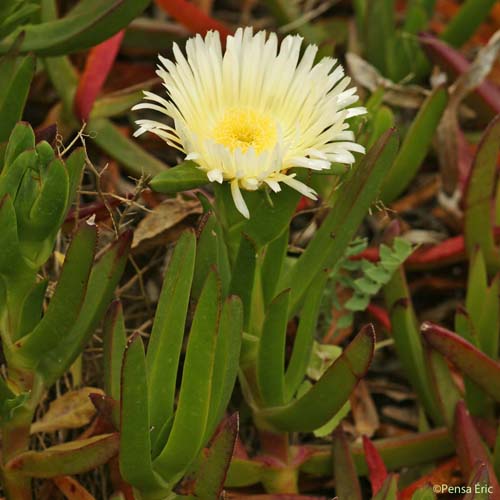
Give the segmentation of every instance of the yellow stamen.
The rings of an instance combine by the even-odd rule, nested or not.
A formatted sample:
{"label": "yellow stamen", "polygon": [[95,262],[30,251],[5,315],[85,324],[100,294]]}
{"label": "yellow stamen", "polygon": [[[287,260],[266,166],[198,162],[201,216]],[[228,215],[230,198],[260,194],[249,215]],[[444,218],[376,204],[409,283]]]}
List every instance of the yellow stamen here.
{"label": "yellow stamen", "polygon": [[249,108],[231,108],[226,110],[222,118],[215,126],[213,132],[213,137],[216,142],[222,144],[232,151],[238,148],[244,152],[251,147],[258,153],[271,148],[276,144],[277,136],[277,131],[275,122],[269,115]]}

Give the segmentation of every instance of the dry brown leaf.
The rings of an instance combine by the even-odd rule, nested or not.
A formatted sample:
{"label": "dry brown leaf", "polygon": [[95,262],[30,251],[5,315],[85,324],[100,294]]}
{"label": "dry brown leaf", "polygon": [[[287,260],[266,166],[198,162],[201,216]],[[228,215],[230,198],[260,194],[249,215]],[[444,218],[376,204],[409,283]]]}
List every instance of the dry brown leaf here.
{"label": "dry brown leaf", "polygon": [[382,414],[387,417],[388,417],[401,424],[411,427],[418,428],[418,414],[414,408],[408,408],[393,406],[384,406],[382,409]]}
{"label": "dry brown leaf", "polygon": [[370,380],[368,384],[369,385],[369,389],[372,394],[381,394],[397,402],[401,402],[409,400],[415,400],[416,396],[407,386],[392,382],[384,378],[379,378],[374,380]]}
{"label": "dry brown leaf", "polygon": [[351,396],[350,400],[352,413],[358,435],[365,435],[371,438],[379,428],[380,423],[376,407],[365,382],[361,380]]}
{"label": "dry brown leaf", "polygon": [[490,39],[487,45],[482,48],[478,51],[477,55],[467,71],[460,76],[450,89],[452,100],[458,101],[457,104],[470,92],[480,85],[489,74],[500,53],[500,29],[490,37]]}
{"label": "dry brown leaf", "polygon": [[51,403],[48,410],[42,418],[31,425],[30,433],[47,432],[52,432],[64,429],[74,429],[82,427],[88,424],[96,414],[96,410],[89,397],[90,393],[104,394],[101,389],[90,387],[85,387],[74,391],[70,391],[64,394]]}
{"label": "dry brown leaf", "polygon": [[429,91],[417,85],[399,85],[382,76],[378,70],[356,54],[350,52],[346,54],[346,59],[350,74],[354,77],[355,82],[373,92],[381,87],[384,88],[385,92],[383,97],[384,101],[395,106],[414,109],[419,108],[424,100],[429,95]]}
{"label": "dry brown leaf", "polygon": [[488,44],[479,51],[467,72],[463,73],[450,88],[450,95],[448,104],[437,130],[438,158],[442,175],[444,196],[440,198],[440,203],[448,204],[447,209],[459,213],[458,202],[459,198],[456,191],[459,177],[458,167],[459,163],[459,136],[461,132],[459,122],[459,109],[464,98],[472,91],[483,82],[491,70],[500,52],[500,29],[491,38]]}
{"label": "dry brown leaf", "polygon": [[53,479],[53,481],[59,489],[65,496],[69,500],[95,500],[95,497],[88,492],[78,481],[69,476],[60,476]]}
{"label": "dry brown leaf", "polygon": [[134,233],[132,248],[136,253],[140,253],[152,247],[175,238],[169,238],[169,232],[186,220],[189,216],[202,214],[202,209],[201,204],[196,200],[186,200],[179,196],[174,199],[168,199],[156,207],[142,219]]}

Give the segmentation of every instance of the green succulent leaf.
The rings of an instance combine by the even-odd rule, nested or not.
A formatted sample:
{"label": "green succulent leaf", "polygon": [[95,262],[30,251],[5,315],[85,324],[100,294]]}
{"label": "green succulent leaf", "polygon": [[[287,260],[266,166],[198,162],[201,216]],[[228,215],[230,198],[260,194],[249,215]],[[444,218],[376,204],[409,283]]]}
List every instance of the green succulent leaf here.
{"label": "green succulent leaf", "polygon": [[149,391],[149,406],[151,425],[153,429],[151,433],[153,445],[155,444],[163,424],[173,416],[178,367],[183,341],[196,253],[196,240],[193,232],[187,231],[182,234],[173,253],[166,272],[160,297],[154,321],[147,354],[147,368]]}
{"label": "green succulent leaf", "polygon": [[[298,431],[304,432],[313,431],[331,419],[342,407],[369,366],[374,351],[374,333],[372,325],[363,328],[342,354],[327,370],[317,383],[303,396],[285,405],[261,410],[256,417],[271,428],[289,432]],[[338,384],[338,380],[342,380],[342,385]]]}
{"label": "green succulent leaf", "polygon": [[33,330],[42,317],[43,306],[48,283],[47,278],[35,284],[25,299],[23,303],[18,331],[18,335],[12,340],[17,340],[17,338],[21,338]]}
{"label": "green succulent leaf", "polygon": [[210,437],[222,418],[226,410],[231,397],[238,372],[241,346],[242,341],[243,319],[243,307],[240,299],[235,296],[231,296],[225,302],[222,310],[219,335],[218,335],[214,365],[214,370],[212,387],[210,412],[206,435],[206,440]]}
{"label": "green succulent leaf", "polygon": [[335,481],[335,492],[338,497],[353,500],[362,500],[362,495],[357,473],[346,436],[341,427],[338,427],[333,434],[332,445],[333,467],[333,474]]}
{"label": "green succulent leaf", "polygon": [[384,182],[381,194],[381,198],[385,203],[389,203],[395,200],[408,186],[416,174],[427,154],[436,130],[448,101],[448,95],[446,89],[438,86],[422,105],[406,135],[398,154]]}
{"label": "green succulent leaf", "polygon": [[431,486],[420,488],[414,492],[412,496],[412,500],[436,500],[436,496]]}
{"label": "green succulent leaf", "polygon": [[24,337],[20,342],[17,354],[23,364],[35,368],[48,352],[52,353],[71,331],[74,324],[78,317],[86,292],[88,279],[94,258],[94,253],[97,241],[97,232],[95,227],[84,222],[77,232],[68,251],[62,273],[53,297],[43,318],[33,331]]}
{"label": "green succulent leaf", "polygon": [[239,296],[242,300],[244,307],[244,325],[245,331],[248,331],[251,314],[252,294],[254,286],[257,258],[257,249],[254,241],[248,235],[243,234],[234,266],[233,266],[231,282],[229,289],[231,294]]}
{"label": "green succulent leaf", "polygon": [[276,297],[269,305],[265,318],[259,343],[257,359],[257,380],[261,399],[264,407],[280,406],[284,404],[285,380],[284,376],[285,362],[285,350],[288,310],[290,290],[285,290]]}
{"label": "green succulent leaf", "polygon": [[0,123],[0,142],[6,141],[15,125],[22,117],[35,69],[35,58],[32,54],[19,58],[14,55],[10,55],[6,56],[0,60],[0,74],[4,75],[0,81],[0,116],[2,116]]}
{"label": "green succulent leaf", "polygon": [[210,182],[206,174],[195,162],[187,160],[176,166],[162,172],[155,176],[150,182],[152,189],[159,192],[169,194],[175,194],[179,192],[200,187]]}
{"label": "green succulent leaf", "polygon": [[68,175],[65,167],[62,161],[58,159],[52,161],[48,166],[46,171],[43,176],[41,189],[36,199],[31,207],[29,218],[24,224],[20,225],[20,232],[25,234],[23,236],[32,240],[43,240],[57,231],[62,223],[66,214],[66,210],[68,197],[69,181]]}
{"label": "green succulent leaf", "polygon": [[24,151],[35,148],[35,135],[33,130],[30,125],[24,122],[18,122],[13,128],[10,134],[4,157],[3,165],[1,170],[13,163],[16,158]]}
{"label": "green succulent leaf", "polygon": [[208,276],[196,308],[190,332],[177,407],[168,441],[154,463],[154,468],[168,481],[176,481],[196,458],[204,442],[205,433],[209,418],[212,388],[214,376],[214,365],[219,327],[220,303],[220,289],[216,273],[212,271]]}
{"label": "green succulent leaf", "polygon": [[67,173],[69,180],[68,193],[66,211],[70,208],[71,204],[74,200],[77,192],[79,188],[82,175],[86,161],[86,153],[84,148],[78,148],[72,152],[65,162]]}
{"label": "green succulent leaf", "polygon": [[468,40],[487,17],[490,11],[495,4],[497,0],[466,0],[447,25],[441,35],[442,40],[455,47],[460,47]]}
{"label": "green succulent leaf", "polygon": [[[52,15],[55,11],[54,0],[42,0],[42,18],[46,21],[39,24],[31,24],[23,27],[24,37],[18,49],[23,52],[34,52],[38,55],[49,56],[55,56],[67,54],[89,48],[109,38],[120,30],[125,27],[149,5],[150,0],[114,0],[107,2],[101,2],[97,0],[85,0],[79,3],[64,17],[60,19],[54,19]],[[10,38],[0,44],[0,52],[4,52],[12,42],[13,38],[18,35],[15,31]]]}
{"label": "green succulent leaf", "polygon": [[285,402],[289,402],[304,379],[311,356],[319,313],[325,284],[327,276],[325,272],[322,278],[312,285],[310,290],[306,295],[300,316],[300,321],[295,339],[291,356],[285,375]]}
{"label": "green succulent leaf", "polygon": [[[125,350],[127,339],[124,322],[123,311],[122,305],[119,301],[115,301],[108,310],[104,323],[103,367],[104,371],[104,388],[106,395],[118,402],[120,399],[120,391],[122,362]],[[114,415],[115,424],[119,424],[119,415]]]}
{"label": "green succulent leaf", "polygon": [[279,282],[285,259],[287,253],[289,236],[289,229],[287,228],[282,234],[267,245],[264,251],[264,256],[260,271],[264,304],[267,305],[275,295],[277,285]]}
{"label": "green succulent leaf", "polygon": [[35,172],[38,159],[37,154],[35,150],[26,150],[18,155],[12,163],[6,163],[0,175],[0,196],[2,197],[8,194],[16,205],[16,210],[20,203],[25,207],[27,207],[24,212],[28,212],[31,207],[30,199],[24,199],[20,200],[17,195],[26,173],[30,171]]}
{"label": "green succulent leaf", "polygon": [[419,332],[418,323],[409,292],[404,269],[400,268],[393,276],[389,283],[384,288],[385,302],[389,311],[392,328],[392,334],[397,354],[401,361],[408,379],[419,395],[420,400],[429,415],[438,423],[442,422],[442,415],[437,402],[436,395],[430,382],[425,360],[421,336]]}
{"label": "green succulent leaf", "polygon": [[68,332],[41,360],[37,369],[38,373],[44,378],[46,385],[51,385],[68,369],[82,351],[99,322],[102,318],[113,297],[115,289],[122,275],[128,256],[132,236],[131,232],[125,232],[104,252],[94,265],[91,271],[84,299],[76,321],[71,324]]}
{"label": "green succulent leaf", "polygon": [[13,204],[9,195],[5,195],[0,201],[0,227],[3,229],[0,237],[0,274],[10,274],[14,272],[20,259],[19,252],[19,244],[17,228],[16,214]]}
{"label": "green succulent leaf", "polygon": [[126,346],[121,375],[121,412],[119,465],[121,474],[126,481],[142,491],[155,491],[163,489],[167,486],[153,468],[151,451],[150,424],[148,404],[148,385],[146,369],[146,361],[143,343],[140,335],[136,334],[130,338]]}
{"label": "green succulent leaf", "polygon": [[33,14],[39,10],[39,7],[36,3],[22,0],[4,0],[3,4],[0,7],[0,40],[4,38],[12,32],[18,26],[22,24]]}
{"label": "green succulent leaf", "polygon": [[201,224],[201,230],[198,237],[195,269],[192,287],[192,295],[196,300],[200,294],[208,272],[212,266],[216,267],[221,278],[222,295],[226,296],[228,292],[231,272],[226,244],[224,240],[223,230],[215,214],[211,211],[204,214]]}
{"label": "green succulent leaf", "polygon": [[362,220],[377,196],[383,180],[396,155],[398,141],[392,130],[384,134],[371,149],[358,166],[354,168],[339,192],[334,206],[316,234],[283,283],[283,288],[290,287],[292,291],[290,313],[293,314],[297,309],[311,283],[317,278],[322,269],[334,265],[344,254],[348,245],[352,240]]}
{"label": "green succulent leaf", "polygon": [[373,498],[373,500],[397,500],[398,496],[398,476],[394,474],[390,474],[386,479],[383,484],[381,488],[378,492]]}

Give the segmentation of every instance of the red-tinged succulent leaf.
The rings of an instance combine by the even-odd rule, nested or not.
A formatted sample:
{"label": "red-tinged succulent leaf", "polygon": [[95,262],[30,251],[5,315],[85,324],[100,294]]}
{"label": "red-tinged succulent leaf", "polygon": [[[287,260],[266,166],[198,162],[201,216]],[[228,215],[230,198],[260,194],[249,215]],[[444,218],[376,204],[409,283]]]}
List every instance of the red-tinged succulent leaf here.
{"label": "red-tinged succulent leaf", "polygon": [[319,496],[311,496],[295,494],[259,494],[255,495],[247,494],[239,495],[234,499],[241,500],[327,500],[327,497]]}
{"label": "red-tinged succulent leaf", "polygon": [[348,498],[351,500],[362,500],[362,495],[361,488],[358,479],[356,470],[347,439],[341,425],[339,425],[335,430],[332,437],[332,450],[333,472],[335,483],[335,493],[340,498]]}
{"label": "red-tinged succulent leaf", "polygon": [[447,265],[461,261],[465,259],[465,244],[463,236],[457,236],[448,239],[434,246],[425,248],[423,247],[416,250],[407,260],[405,264],[410,269],[425,269]]}
{"label": "red-tinged succulent leaf", "polygon": [[489,500],[498,498],[498,495],[492,496],[490,489],[491,488],[489,471],[487,465],[482,462],[477,462],[470,476],[470,479],[468,485],[471,489],[463,498],[463,500]]}
{"label": "red-tinged succulent leaf", "polygon": [[363,448],[365,453],[365,457],[369,471],[369,477],[372,489],[372,495],[376,495],[382,487],[387,477],[387,470],[380,454],[369,438],[367,436],[363,436]]}
{"label": "red-tinged succulent leaf", "polygon": [[80,78],[78,86],[76,91],[74,103],[74,111],[76,116],[81,120],[87,122],[94,103],[102,88],[113,65],[121,44],[125,31],[121,30],[110,38],[91,49],[87,57],[85,68]]}
{"label": "red-tinged succulent leaf", "polygon": [[214,30],[219,32],[223,41],[228,36],[232,34],[232,31],[222,23],[212,18],[195,5],[187,0],[156,0],[156,4],[181,24],[194,33],[199,33],[204,35],[210,30]]}
{"label": "red-tinged succulent leaf", "polygon": [[[94,220],[96,223],[110,219],[110,214],[109,209],[117,207],[124,203],[123,199],[119,199],[112,197],[114,198],[107,198],[105,203],[101,201],[91,202],[93,203],[84,204],[77,208],[72,208],[67,215],[64,224],[63,229],[68,229],[69,232],[76,222],[80,221],[92,216],[95,216]],[[131,196],[127,196],[127,198],[131,198]]]}
{"label": "red-tinged succulent leaf", "polygon": [[[466,260],[466,250],[464,237],[461,235],[447,239],[440,243],[434,246],[418,248],[405,262],[405,267],[411,270],[430,269],[438,267],[443,267],[448,265]],[[492,230],[496,241],[500,236],[500,228],[497,227]]]}
{"label": "red-tinged succulent leaf", "polygon": [[492,494],[491,498],[500,498],[500,486],[496,478],[494,470],[489,458],[487,450],[476,428],[470,415],[467,410],[464,402],[460,401],[457,405],[455,413],[455,420],[454,431],[457,453],[463,474],[470,477],[477,469],[477,463],[480,462],[486,466],[488,472],[490,485],[492,488]]}
{"label": "red-tinged succulent leaf", "polygon": [[95,497],[88,492],[78,481],[71,477],[67,476],[58,476],[53,479],[54,483],[57,487],[64,495],[68,500],[95,500]]}
{"label": "red-tinged succulent leaf", "polygon": [[198,471],[195,487],[195,495],[199,498],[220,498],[224,485],[228,470],[234,450],[239,428],[239,422],[238,413],[235,413],[226,419],[219,432],[214,439],[212,444]]}
{"label": "red-tinged succulent leaf", "polygon": [[435,349],[445,356],[479,386],[492,396],[495,400],[500,401],[500,364],[487,356],[473,345],[455,333],[440,326],[426,321],[421,328],[422,334],[431,347]]}
{"label": "red-tinged succulent leaf", "polygon": [[119,412],[119,402],[110,397],[109,396],[97,393],[93,393],[88,396],[91,402],[97,411],[99,417],[101,417],[104,421],[108,423],[113,427],[117,427],[113,419],[113,414]]}
{"label": "red-tinged succulent leaf", "polygon": [[497,161],[500,142],[500,114],[492,120],[485,132],[477,149],[464,197],[465,225],[464,223],[465,244],[469,255],[473,252],[476,246],[480,247],[486,262],[489,273],[493,274],[500,271],[500,251],[495,242],[495,236],[493,231],[494,221],[491,210],[491,205],[496,189]]}
{"label": "red-tinged succulent leaf", "polygon": [[431,485],[452,484],[452,479],[456,476],[457,470],[459,467],[458,458],[454,457],[436,467],[430,472],[408,486],[399,493],[399,500],[412,500],[413,494],[419,489]]}
{"label": "red-tinged succulent leaf", "polygon": [[304,210],[308,210],[314,206],[314,202],[310,199],[304,196],[302,196],[299,201],[295,209],[296,213],[300,212]]}
{"label": "red-tinged succulent leaf", "polygon": [[[427,432],[405,434],[401,436],[377,440],[373,442],[385,463],[388,470],[396,470],[404,467],[431,462],[451,455],[454,450],[453,442],[450,438],[448,428],[441,427]],[[312,452],[301,466],[301,471],[314,476],[323,476],[330,475],[332,466],[331,459],[331,451],[329,446],[316,446],[307,449]],[[368,475],[368,469],[363,449],[360,444],[354,444],[351,449],[359,475]]]}
{"label": "red-tinged succulent leaf", "polygon": [[62,475],[70,475],[79,474],[93,469],[108,462],[114,456],[118,453],[119,445],[119,433],[113,433],[65,443],[48,448],[42,452],[29,451],[19,454],[6,464],[5,470],[36,478],[51,478]]}
{"label": "red-tinged succulent leaf", "polygon": [[[420,35],[420,41],[423,48],[426,53],[431,60],[442,68],[448,73],[454,76],[458,76],[468,71],[471,63],[459,52],[442,41],[431,35],[425,33]],[[487,113],[490,118],[500,113],[500,92],[496,86],[487,80],[486,80],[476,88],[474,92],[474,104],[478,105],[482,111]]]}
{"label": "red-tinged succulent leaf", "polygon": [[39,128],[35,130],[35,143],[37,144],[42,141],[48,142],[51,146],[55,147],[58,133],[57,124],[54,123],[50,125]]}
{"label": "red-tinged succulent leaf", "polygon": [[355,261],[364,259],[374,263],[379,262],[380,258],[380,254],[379,249],[378,247],[371,247],[366,249],[358,254],[351,257],[350,256],[350,260],[354,260]]}
{"label": "red-tinged succulent leaf", "polygon": [[367,308],[367,312],[371,315],[374,320],[376,321],[388,331],[391,332],[391,324],[389,315],[385,309],[374,304],[370,303]]}

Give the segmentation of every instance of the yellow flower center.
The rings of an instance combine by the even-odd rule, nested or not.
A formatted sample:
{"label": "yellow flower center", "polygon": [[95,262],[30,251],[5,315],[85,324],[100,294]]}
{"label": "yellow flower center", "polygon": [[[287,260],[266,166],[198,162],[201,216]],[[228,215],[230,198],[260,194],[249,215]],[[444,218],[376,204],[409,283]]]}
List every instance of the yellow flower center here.
{"label": "yellow flower center", "polygon": [[225,146],[232,151],[239,148],[244,152],[251,147],[258,153],[273,147],[277,139],[277,130],[275,122],[269,115],[262,112],[247,108],[229,108],[225,112],[221,119],[214,128],[213,133],[213,137],[216,142]]}

